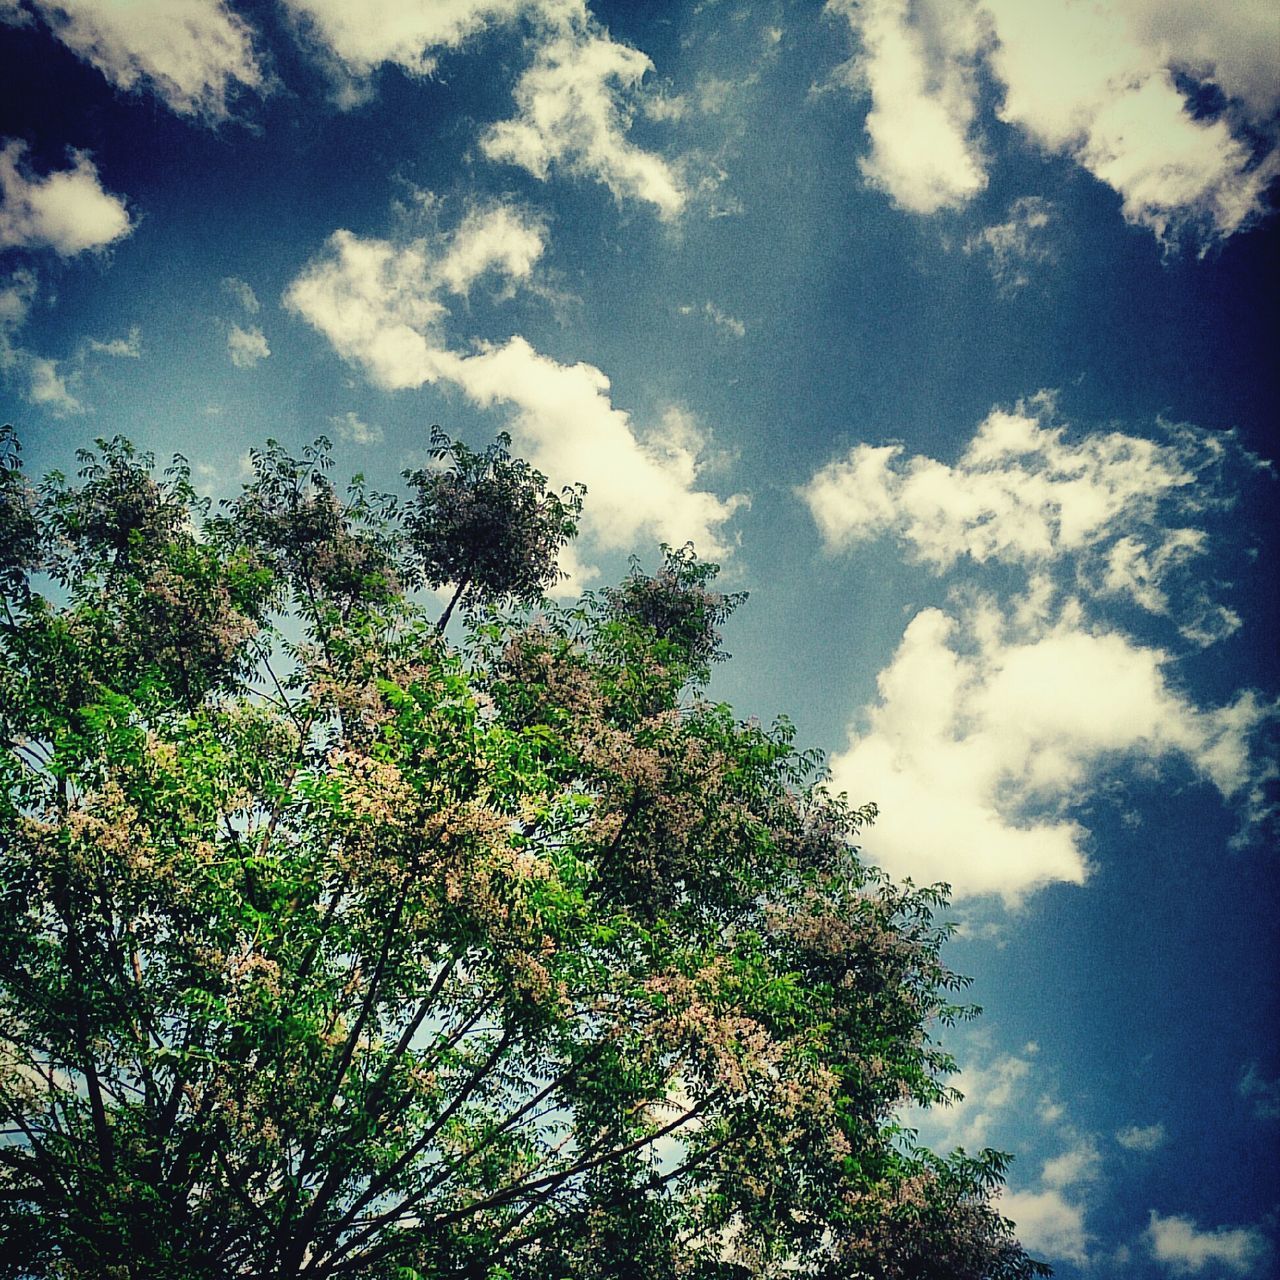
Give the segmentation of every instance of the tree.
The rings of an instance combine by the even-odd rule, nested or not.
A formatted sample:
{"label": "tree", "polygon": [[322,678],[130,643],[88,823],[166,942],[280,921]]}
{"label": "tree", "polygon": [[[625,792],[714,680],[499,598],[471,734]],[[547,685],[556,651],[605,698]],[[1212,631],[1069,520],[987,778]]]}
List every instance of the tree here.
{"label": "tree", "polygon": [[[874,814],[825,791],[816,755],[796,749],[790,725],[743,723],[704,695],[721,623],[735,604],[688,548],[569,609],[477,615],[462,650],[405,593],[423,564],[484,565],[491,545],[468,561],[460,522],[433,523],[355,485],[344,500],[328,482],[323,444],[297,460],[269,446],[244,494],[213,519],[200,506],[181,461],[163,475],[119,439],[84,455],[78,484],[55,475],[33,492],[8,434],[0,465],[0,773],[0,1191],[1,1277],[220,1277],[734,1280],[777,1273],[884,1280],[1011,1280],[1041,1274],[992,1205],[1004,1157],[930,1154],[894,1119],[903,1102],[942,1103],[950,1064],[928,1029],[964,1015],[933,918],[944,891],[895,885],[859,860],[853,840]],[[516,566],[505,577],[474,569],[477,591],[527,602],[573,527],[564,506],[551,522],[542,478],[513,464],[505,473]]]}
{"label": "tree", "polygon": [[581,486],[566,488],[558,495],[546,489],[546,477],[509,453],[510,436],[502,432],[488,449],[479,455],[433,426],[430,455],[437,466],[403,474],[413,490],[413,500],[405,518],[406,543],[412,561],[427,585],[437,589],[452,584],[455,590],[437,625],[442,631],[457,605],[469,594],[483,604],[511,600],[527,605],[535,603],[558,577],[557,553],[575,533],[585,491]]}

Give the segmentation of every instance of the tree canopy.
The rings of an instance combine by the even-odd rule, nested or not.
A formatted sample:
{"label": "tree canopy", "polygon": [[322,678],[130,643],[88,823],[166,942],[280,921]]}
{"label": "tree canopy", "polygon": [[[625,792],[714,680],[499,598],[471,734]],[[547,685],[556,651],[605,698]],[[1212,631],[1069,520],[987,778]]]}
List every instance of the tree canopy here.
{"label": "tree canopy", "polygon": [[[323,441],[296,460],[274,443],[254,456],[255,478],[215,516],[195,493],[181,458],[164,473],[118,438],[82,455],[80,476],[29,484],[9,429],[0,436],[0,1126],[0,1276],[135,1280],[278,1276],[504,1280],[743,1280],[775,1274],[877,1280],[1015,1280],[1048,1271],[1028,1258],[995,1205],[1004,1156],[929,1153],[899,1121],[903,1104],[945,1102],[950,1061],[932,1031],[970,1013],[941,957],[943,889],[894,885],[858,857],[855,839],[875,814],[825,790],[818,755],[798,749],[790,725],[743,722],[706,696],[722,623],[740,599],[715,590],[715,569],[684,548],[565,609],[540,600],[581,503],[497,447],[479,456],[437,437],[445,467],[409,476],[409,503],[330,483]],[[462,643],[449,642],[423,584],[475,595]]]}

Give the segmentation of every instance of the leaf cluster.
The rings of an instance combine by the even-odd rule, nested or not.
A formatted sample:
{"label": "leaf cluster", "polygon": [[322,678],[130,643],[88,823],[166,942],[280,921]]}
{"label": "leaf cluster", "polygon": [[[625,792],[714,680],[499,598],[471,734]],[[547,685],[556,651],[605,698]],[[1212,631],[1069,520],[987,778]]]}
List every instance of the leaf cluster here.
{"label": "leaf cluster", "polygon": [[[210,517],[180,463],[164,474],[120,439],[84,455],[80,477],[27,486],[13,436],[0,437],[0,1038],[0,1277],[227,1277],[737,1280],[778,1274],[882,1280],[1016,1280],[1040,1274],[994,1206],[1003,1157],[929,1154],[895,1120],[903,1103],[943,1103],[951,1066],[932,1029],[967,1015],[934,918],[945,892],[895,885],[860,859],[855,840],[875,814],[827,791],[817,755],[797,749],[791,725],[742,722],[705,692],[724,622],[738,602],[688,547],[565,610],[538,599],[575,524],[582,493],[548,494],[544,478],[508,456],[506,439],[482,455],[436,436],[442,469],[410,476],[409,504],[332,484],[323,442],[298,459],[269,444],[241,496]],[[479,603],[538,607],[480,613],[455,648],[412,589],[463,582]]]}

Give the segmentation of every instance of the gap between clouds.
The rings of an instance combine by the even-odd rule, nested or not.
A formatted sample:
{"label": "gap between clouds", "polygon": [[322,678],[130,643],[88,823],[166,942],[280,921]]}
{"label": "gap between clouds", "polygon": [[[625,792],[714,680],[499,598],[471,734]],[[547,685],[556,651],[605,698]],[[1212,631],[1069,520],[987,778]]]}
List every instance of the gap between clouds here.
{"label": "gap between clouds", "polygon": [[[1203,708],[1178,686],[1175,651],[1139,640],[1107,617],[1116,601],[1135,605],[1169,625],[1183,646],[1199,647],[1227,636],[1241,624],[1238,615],[1211,600],[1188,569],[1210,550],[1205,518],[1228,504],[1221,477],[1226,462],[1254,470],[1257,464],[1233,440],[1184,427],[1165,427],[1159,441],[1111,430],[1075,437],[1052,422],[1053,398],[1042,395],[1011,410],[993,410],[954,466],[923,456],[905,457],[902,447],[859,445],[818,472],[801,492],[830,551],[846,550],[874,538],[894,536],[910,556],[938,573],[959,573],[947,608],[925,608],[911,621],[895,654],[878,678],[878,696],[830,763],[835,787],[878,803],[882,816],[866,838],[867,852],[895,876],[950,883],[957,897],[999,895],[1010,907],[1049,882],[1084,883],[1090,873],[1089,832],[1076,815],[1116,768],[1157,770],[1179,759],[1254,823],[1268,818],[1264,787],[1276,765],[1253,750],[1254,736],[1277,719],[1277,706],[1246,689],[1224,706]],[[1001,602],[981,588],[983,567],[1022,571],[1022,585]]]}
{"label": "gap between clouds", "polygon": [[538,352],[519,334],[499,343],[482,341],[461,349],[448,337],[448,296],[464,297],[485,279],[507,289],[529,283],[545,245],[545,231],[539,220],[506,205],[471,209],[450,236],[399,243],[337,231],[285,291],[284,305],[320,332],[343,359],[359,367],[377,388],[402,391],[436,383],[458,390],[479,409],[505,409],[519,449],[557,485],[581,480],[589,488],[583,527],[590,543],[600,550],[629,550],[645,538],[679,544],[691,539],[705,557],[723,556],[731,547],[724,526],[746,499],[741,494],[723,498],[699,486],[706,443],[695,423],[676,408],[646,432],[638,431],[628,413],[612,404],[608,376],[588,363],[563,364]]}
{"label": "gap between clouds", "polygon": [[[870,149],[858,163],[867,181],[907,211],[923,215],[964,206],[987,186],[990,163],[986,138],[994,121],[981,119],[981,81],[988,75],[1002,96],[994,118],[1020,131],[1046,154],[1065,155],[1119,195],[1124,219],[1147,228],[1167,246],[1185,233],[1206,246],[1245,227],[1263,211],[1267,189],[1280,172],[1275,110],[1280,103],[1280,18],[1274,6],[1255,0],[1223,7],[1183,0],[1117,0],[1107,6],[1048,0],[1031,6],[1023,0],[829,0],[826,10],[846,20],[860,50],[836,77],[871,103],[865,125]],[[1189,84],[1219,92],[1223,109],[1206,116],[1183,88]]]}

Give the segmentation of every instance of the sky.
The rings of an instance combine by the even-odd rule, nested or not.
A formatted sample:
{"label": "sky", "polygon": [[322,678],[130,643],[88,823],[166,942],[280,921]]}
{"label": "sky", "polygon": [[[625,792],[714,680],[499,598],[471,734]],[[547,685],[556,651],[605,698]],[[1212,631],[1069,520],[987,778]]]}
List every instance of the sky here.
{"label": "sky", "polygon": [[949,1035],[966,1101],[949,1111],[908,1117],[930,1143],[1015,1154],[1002,1209],[1065,1280],[1280,1275],[1280,889],[1276,857],[1280,683],[1277,677],[1277,176],[1280,172],[1280,11],[1264,0],[616,0],[0,0],[0,417],[19,426],[30,470],[74,469],[74,450],[120,432],[163,460],[180,451],[215,501],[237,493],[253,446],[332,439],[337,469],[387,489],[425,460],[432,423],[480,448],[500,430],[557,485],[585,482],[588,509],[559,594],[602,585],[687,539],[749,598],[731,623],[713,691],[745,716],[792,718],[801,743],[827,752],[834,787],[881,807],[864,852],[896,877],[952,884],[950,964],[971,976],[982,1019]]}

